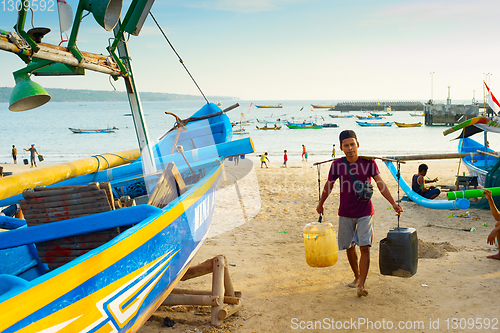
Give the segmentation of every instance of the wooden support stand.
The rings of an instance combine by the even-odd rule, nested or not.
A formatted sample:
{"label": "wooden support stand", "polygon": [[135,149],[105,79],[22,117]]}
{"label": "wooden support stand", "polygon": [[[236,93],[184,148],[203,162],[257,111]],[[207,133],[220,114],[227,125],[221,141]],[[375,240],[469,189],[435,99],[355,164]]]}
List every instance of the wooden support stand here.
{"label": "wooden support stand", "polygon": [[227,260],[225,256],[219,255],[200,264],[189,268],[181,280],[182,281],[212,273],[212,290],[199,290],[174,288],[171,293],[165,300],[162,305],[170,306],[177,305],[192,305],[211,306],[211,324],[219,327],[224,319],[237,312],[243,307],[243,303],[240,291],[234,291],[233,285],[229,274]]}

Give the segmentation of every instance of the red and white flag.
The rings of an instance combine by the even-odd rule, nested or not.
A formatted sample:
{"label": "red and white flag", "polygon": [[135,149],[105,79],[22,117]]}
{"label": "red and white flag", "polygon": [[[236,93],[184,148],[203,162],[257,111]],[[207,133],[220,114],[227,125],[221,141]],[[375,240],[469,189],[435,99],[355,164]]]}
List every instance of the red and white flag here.
{"label": "red and white flag", "polygon": [[483,80],[484,85],[485,85],[488,92],[487,97],[488,103],[491,108],[495,113],[499,114],[500,110],[500,104],[493,94],[490,90],[487,84]]}

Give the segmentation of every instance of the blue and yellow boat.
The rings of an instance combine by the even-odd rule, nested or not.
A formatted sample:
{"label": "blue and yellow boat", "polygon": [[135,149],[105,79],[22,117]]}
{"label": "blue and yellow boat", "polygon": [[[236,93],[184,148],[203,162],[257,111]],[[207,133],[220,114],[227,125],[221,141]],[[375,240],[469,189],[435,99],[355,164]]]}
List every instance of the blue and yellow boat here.
{"label": "blue and yellow boat", "polygon": [[[215,104],[207,104],[192,116],[207,119],[190,122],[180,134],[175,130],[167,134],[153,149],[155,159],[160,171],[170,163],[174,163],[185,181],[186,191],[162,207],[145,204],[28,227],[25,220],[3,216],[0,221],[0,228],[11,230],[0,232],[0,332],[135,332],[161,304],[189,267],[196,253],[203,243],[210,225],[215,201],[215,195],[225,157],[253,152],[253,145],[250,138],[233,141],[230,119]],[[108,181],[115,195],[126,195],[138,199],[148,195],[149,190],[160,177],[162,172],[146,177],[142,173],[142,164],[140,158],[131,163],[56,183],[57,187]],[[69,262],[52,269],[40,260],[36,245],[62,239],[75,239],[81,235],[96,234],[117,228],[125,230],[109,241],[78,256],[71,257],[73,251],[68,250]],[[20,196],[16,195],[0,200],[0,206],[16,203]],[[184,148],[170,154],[173,146]],[[73,246],[79,247],[75,240]],[[0,180],[9,180],[10,176]]]}

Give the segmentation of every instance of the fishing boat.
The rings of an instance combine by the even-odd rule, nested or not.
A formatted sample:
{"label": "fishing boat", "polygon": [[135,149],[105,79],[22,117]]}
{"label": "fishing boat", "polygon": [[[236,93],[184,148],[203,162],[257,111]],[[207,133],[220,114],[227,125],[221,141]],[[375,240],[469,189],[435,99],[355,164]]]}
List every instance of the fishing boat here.
{"label": "fishing boat", "polygon": [[378,123],[368,122],[356,121],[357,124],[364,127],[368,127],[383,126],[392,126],[393,123],[391,122]]}
{"label": "fishing boat", "polygon": [[331,105],[327,106],[328,105],[319,105],[311,104],[312,107],[316,109],[335,109],[335,106]]}
{"label": "fishing boat", "polygon": [[258,108],[281,108],[283,107],[282,104],[279,104],[275,105],[254,105]]}
{"label": "fishing boat", "polygon": [[322,129],[323,127],[324,126],[312,123],[308,124],[300,123],[292,123],[288,122],[287,124],[286,122],[286,126],[291,129]]}
{"label": "fishing boat", "polygon": [[382,117],[391,116],[394,114],[390,112],[380,112],[378,113],[370,113],[372,116],[377,117]]}
{"label": "fishing boat", "polygon": [[264,125],[266,126],[260,127],[256,126],[257,129],[260,130],[279,130],[283,127],[282,126],[278,126],[277,124],[274,124],[274,126],[268,126],[268,124]]}
{"label": "fishing boat", "polygon": [[352,118],[355,116],[353,115],[334,115],[330,114],[328,115],[332,118]]}
{"label": "fishing boat", "polygon": [[424,116],[426,115],[422,112],[410,112],[410,114],[409,112],[410,116],[415,117],[419,117]]}
{"label": "fishing boat", "polygon": [[[500,123],[490,118],[479,116],[464,121],[442,132],[445,136],[462,129],[460,135],[455,139],[459,139],[458,150],[459,153],[468,153],[468,155],[461,158],[468,171],[470,176],[477,176],[478,184],[484,187],[493,187],[500,186],[500,184],[495,184],[498,177],[498,170],[500,166],[498,155],[495,151],[488,147],[487,141],[486,132],[500,133]],[[480,132],[485,132],[484,142],[481,143],[469,137]]]}
{"label": "fishing boat", "polygon": [[[137,332],[141,326],[162,303],[188,269],[207,236],[214,210],[215,196],[225,158],[254,152],[251,138],[234,140],[230,121],[226,113],[234,107],[223,110],[207,100],[207,104],[187,119],[180,119],[177,115],[174,127],[159,139],[158,143],[150,145],[144,123],[135,125],[140,148],[133,153],[92,158],[0,178],[0,208],[20,204],[25,218],[0,216],[0,244],[0,332]],[[25,41],[0,29],[0,49],[20,55],[29,65],[21,72],[15,72],[16,82],[9,109],[13,111],[30,110],[48,102],[50,97],[39,84],[36,91],[29,91],[26,86],[34,86],[28,75],[39,69],[54,70],[54,75],[67,74],[68,69],[75,71],[93,70],[125,80],[133,119],[144,120],[131,66],[125,33],[138,35],[142,25],[136,22],[142,14],[148,15],[150,7],[143,3],[130,7],[122,23],[118,25],[121,9],[121,5],[96,6],[95,10],[106,9],[103,25],[111,29],[118,24],[107,50],[112,56],[105,58],[97,54],[84,53],[93,62],[78,61],[77,55],[81,55],[75,43],[84,8],[90,12],[94,7],[79,5],[68,49],[34,41],[23,29],[29,2],[20,4],[17,32],[29,41],[30,47],[22,50],[16,47]],[[114,198],[129,203],[123,209]],[[122,165],[114,166],[112,158],[120,160]],[[36,47],[44,48],[44,52],[36,53]],[[130,28],[131,17],[137,18]]]}
{"label": "fishing boat", "polygon": [[86,129],[68,128],[74,133],[83,134],[102,133],[113,133],[119,129],[115,127],[111,128],[107,127],[109,128],[103,129]]}
{"label": "fishing boat", "polygon": [[422,123],[421,122],[415,123],[402,123],[394,121],[395,124],[399,127],[421,127],[422,125]]}
{"label": "fishing boat", "polygon": [[359,119],[357,120],[379,120],[384,119],[384,117],[378,116],[355,116]]}

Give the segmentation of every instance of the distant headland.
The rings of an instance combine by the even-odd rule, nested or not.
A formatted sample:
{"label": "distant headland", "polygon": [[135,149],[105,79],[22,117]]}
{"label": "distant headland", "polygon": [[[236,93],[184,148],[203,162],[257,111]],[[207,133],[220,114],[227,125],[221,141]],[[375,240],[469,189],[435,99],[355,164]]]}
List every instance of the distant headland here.
{"label": "distant headland", "polygon": [[[48,94],[52,97],[51,102],[84,102],[97,101],[101,102],[112,101],[128,101],[126,92],[122,91],[83,90],[74,89],[46,88]],[[140,92],[140,97],[142,101],[165,101],[188,100],[203,100],[202,96],[166,93]],[[11,87],[0,87],[0,103],[8,103],[12,89]],[[207,96],[208,99],[212,101],[225,100],[238,100],[240,98],[224,96]]]}

